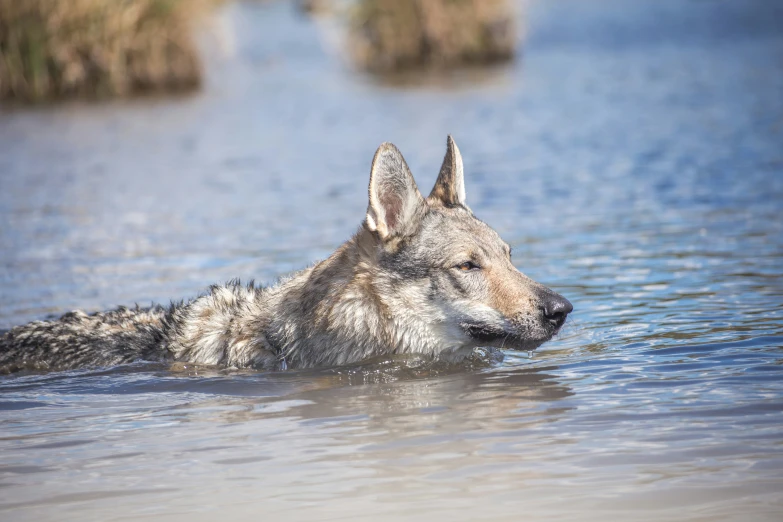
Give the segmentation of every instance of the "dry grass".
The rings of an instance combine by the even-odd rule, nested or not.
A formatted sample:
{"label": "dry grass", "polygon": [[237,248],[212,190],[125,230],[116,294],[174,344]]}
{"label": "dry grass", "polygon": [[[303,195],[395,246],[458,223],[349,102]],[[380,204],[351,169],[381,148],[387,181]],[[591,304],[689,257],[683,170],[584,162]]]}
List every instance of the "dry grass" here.
{"label": "dry grass", "polygon": [[102,97],[127,95],[141,91],[190,89],[200,84],[202,71],[192,32],[194,20],[211,3],[206,0],[0,0],[0,99],[14,99],[33,102],[70,97]]}
{"label": "dry grass", "polygon": [[359,0],[352,17],[351,30],[351,50],[359,66],[374,72],[389,72],[420,67],[444,68],[462,64],[487,63],[509,60],[514,56],[517,36],[513,8],[510,0]]}

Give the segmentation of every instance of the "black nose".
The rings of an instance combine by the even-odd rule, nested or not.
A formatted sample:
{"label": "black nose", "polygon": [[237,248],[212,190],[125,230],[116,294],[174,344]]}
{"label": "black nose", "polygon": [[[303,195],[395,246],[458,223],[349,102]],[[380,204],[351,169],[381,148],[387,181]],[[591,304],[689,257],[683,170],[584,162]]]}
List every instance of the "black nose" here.
{"label": "black nose", "polygon": [[564,323],[568,314],[573,310],[573,306],[568,300],[561,296],[556,294],[548,295],[543,299],[542,309],[545,319],[557,328],[561,327]]}

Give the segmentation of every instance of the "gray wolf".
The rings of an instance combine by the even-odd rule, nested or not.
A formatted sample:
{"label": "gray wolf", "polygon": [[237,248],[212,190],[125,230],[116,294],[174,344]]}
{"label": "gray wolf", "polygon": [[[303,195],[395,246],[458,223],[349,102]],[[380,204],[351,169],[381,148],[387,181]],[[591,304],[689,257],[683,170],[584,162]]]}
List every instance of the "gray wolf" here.
{"label": "gray wolf", "polygon": [[556,335],[573,307],[567,299],[522,274],[512,265],[510,248],[493,229],[475,217],[467,205],[461,154],[452,137],[447,138],[447,151],[437,180],[428,198],[422,196],[400,151],[391,142],[380,145],[371,164],[368,211],[357,233],[327,259],[290,276],[271,287],[243,286],[238,281],[215,287],[193,300],[145,309],[125,308],[90,315],[75,310],[54,321],[37,321],[10,329],[0,339],[0,371],[67,369],[94,366],[111,366],[140,360],[181,362],[242,368],[274,369],[343,365],[386,354],[418,354],[453,363],[469,357],[475,347],[488,346],[532,350]]}

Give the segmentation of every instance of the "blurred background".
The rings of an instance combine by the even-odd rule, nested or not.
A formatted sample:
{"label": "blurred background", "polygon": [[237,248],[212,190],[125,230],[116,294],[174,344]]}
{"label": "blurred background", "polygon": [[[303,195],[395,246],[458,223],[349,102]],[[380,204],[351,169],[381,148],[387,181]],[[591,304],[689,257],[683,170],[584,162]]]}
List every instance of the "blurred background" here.
{"label": "blurred background", "polygon": [[393,0],[228,1],[206,0],[0,0],[0,329],[78,308],[90,311],[195,296],[209,285],[236,278],[266,282],[325,257],[354,232],[364,217],[370,162],[378,144],[391,140],[402,150],[423,193],[431,189],[451,133],[464,156],[468,205],[513,245],[516,267],[568,297],[576,307],[563,334],[532,356],[509,352],[504,361],[483,369],[448,375],[397,365],[318,373],[174,375],[163,369],[3,377],[1,406],[0,509],[16,520],[229,517],[242,520],[266,511],[291,520],[327,513],[337,516],[464,520],[499,519],[594,520],[777,520],[783,510],[783,219],[783,2],[764,0]]}

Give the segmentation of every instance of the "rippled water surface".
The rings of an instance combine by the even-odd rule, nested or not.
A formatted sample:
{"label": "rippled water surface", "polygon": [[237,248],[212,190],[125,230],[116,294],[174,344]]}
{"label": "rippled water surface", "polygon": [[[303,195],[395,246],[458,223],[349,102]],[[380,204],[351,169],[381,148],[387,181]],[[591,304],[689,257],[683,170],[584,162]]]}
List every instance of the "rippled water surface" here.
{"label": "rippled water surface", "polygon": [[434,368],[415,361],[377,361],[351,368],[265,373],[182,369],[143,365],[103,370],[0,377],[0,519],[5,520],[216,520],[408,519],[421,520],[782,520],[783,509],[783,3],[765,1],[552,1],[531,4],[525,54],[512,67],[465,73],[449,79],[380,83],[352,72],[336,53],[334,27],[298,16],[287,4],[230,4],[209,31],[210,77],[206,90],[191,97],[0,111],[0,328],[78,308],[90,311],[198,295],[208,284],[236,277],[266,281],[325,256],[352,233],[363,218],[370,159],[381,140],[399,145],[424,190],[434,181],[447,133],[454,133],[465,158],[469,205],[514,246],[517,267],[569,297],[576,309],[564,332],[533,355],[508,352],[503,361],[471,368]]}

